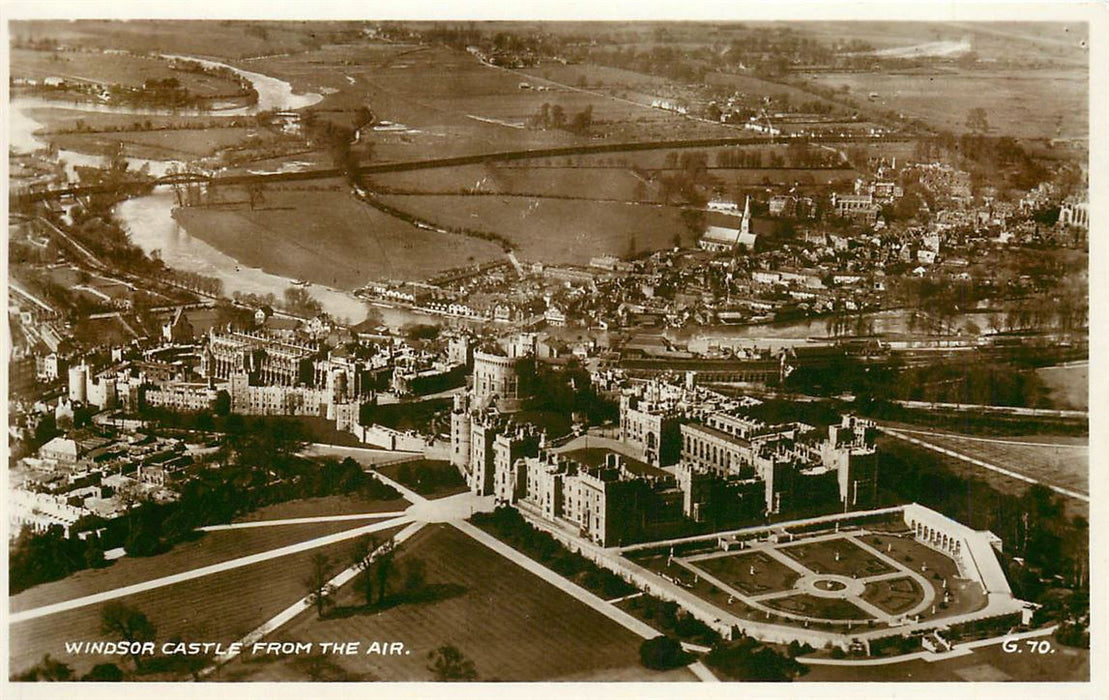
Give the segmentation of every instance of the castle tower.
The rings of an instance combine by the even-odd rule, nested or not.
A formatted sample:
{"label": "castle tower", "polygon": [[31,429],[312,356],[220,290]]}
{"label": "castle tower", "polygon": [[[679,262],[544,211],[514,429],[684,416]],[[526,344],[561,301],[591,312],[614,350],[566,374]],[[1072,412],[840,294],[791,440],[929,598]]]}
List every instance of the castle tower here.
{"label": "castle tower", "polygon": [[471,421],[468,395],[459,393],[454,396],[454,403],[450,418],[451,424],[451,464],[460,470],[464,477],[469,473]]}
{"label": "castle tower", "polygon": [[70,402],[79,402],[84,403],[87,399],[87,383],[89,372],[87,365],[81,364],[69,368],[68,373],[68,394]]}
{"label": "castle tower", "polygon": [[231,413],[244,414],[249,412],[250,405],[249,390],[249,379],[247,373],[239,371],[231,373],[230,378]]}

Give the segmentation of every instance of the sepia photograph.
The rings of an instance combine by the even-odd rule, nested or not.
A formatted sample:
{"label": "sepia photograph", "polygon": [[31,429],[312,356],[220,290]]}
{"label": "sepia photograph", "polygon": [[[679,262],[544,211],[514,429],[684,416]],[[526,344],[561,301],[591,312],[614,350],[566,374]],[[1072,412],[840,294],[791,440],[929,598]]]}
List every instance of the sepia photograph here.
{"label": "sepia photograph", "polygon": [[[859,694],[857,683],[936,684],[956,697],[1030,682],[1058,697],[1093,697],[1107,573],[1090,551],[1103,526],[1104,430],[1090,430],[1106,397],[1089,358],[1104,311],[1090,305],[1104,279],[1105,3],[1066,3],[1053,13],[883,5],[874,12],[734,7],[619,14],[517,10],[340,5],[333,16],[256,5],[223,19],[211,4],[96,5],[5,3],[5,146],[7,449],[3,504],[9,603],[3,615],[7,697],[38,697],[44,682],[205,683],[223,699],[250,692],[251,684],[346,683],[568,683],[598,697],[661,681],[692,697],[708,682],[789,684],[790,695]],[[97,687],[50,686],[59,698]]]}

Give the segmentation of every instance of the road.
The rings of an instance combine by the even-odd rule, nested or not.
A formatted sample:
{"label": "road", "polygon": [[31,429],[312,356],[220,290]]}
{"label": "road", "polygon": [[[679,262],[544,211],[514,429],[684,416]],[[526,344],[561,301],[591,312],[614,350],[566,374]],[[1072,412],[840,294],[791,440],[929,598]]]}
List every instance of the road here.
{"label": "road", "polygon": [[393,518],[406,516],[404,511],[371,513],[293,518],[258,521],[250,521],[201,527],[197,530],[204,532],[277,526],[297,524],[304,524],[372,519],[379,519],[384,517]]}

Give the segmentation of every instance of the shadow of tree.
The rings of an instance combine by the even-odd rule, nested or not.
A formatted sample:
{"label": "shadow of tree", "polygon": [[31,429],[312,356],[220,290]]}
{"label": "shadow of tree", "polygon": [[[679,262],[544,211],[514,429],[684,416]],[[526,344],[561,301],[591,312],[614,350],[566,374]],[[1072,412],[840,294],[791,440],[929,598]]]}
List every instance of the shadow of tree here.
{"label": "shadow of tree", "polygon": [[369,605],[343,606],[337,606],[325,615],[325,619],[340,619],[354,616],[378,613],[404,604],[425,605],[461,596],[469,590],[466,586],[454,583],[426,584],[415,591],[407,591],[390,595],[382,602]]}

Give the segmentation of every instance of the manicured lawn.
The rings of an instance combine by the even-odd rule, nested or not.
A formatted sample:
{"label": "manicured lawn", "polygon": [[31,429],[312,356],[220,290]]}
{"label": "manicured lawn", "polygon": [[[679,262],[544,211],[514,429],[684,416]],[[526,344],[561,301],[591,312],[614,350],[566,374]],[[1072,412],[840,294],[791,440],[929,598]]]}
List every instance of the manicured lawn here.
{"label": "manicured lawn", "polygon": [[434,460],[421,459],[385,466],[377,470],[384,475],[412,489],[421,495],[435,499],[466,492],[468,488],[458,469],[445,460]]}
{"label": "manicured lawn", "polygon": [[364,513],[404,511],[410,504],[403,498],[386,501],[369,500],[358,496],[346,495],[329,496],[303,499],[262,507],[239,519],[235,522],[248,522],[252,521],[353,514]]}
{"label": "manicured lawn", "polygon": [[[125,557],[102,569],[85,569],[61,580],[38,585],[10,598],[12,612],[30,609],[145,581],[300,542],[333,533],[372,523],[366,520],[287,525],[208,532],[196,540],[179,544],[170,551],[153,557]],[[408,504],[402,500],[384,502],[364,501],[347,497],[328,497],[297,501],[266,507],[247,516],[244,520],[280,519],[378,511],[384,512],[404,509]]]}
{"label": "manicured lawn", "polygon": [[[343,541],[323,548],[266,561],[257,564],[124,597],[119,601],[142,610],[157,627],[157,641],[166,641],[178,637],[185,641],[230,643],[237,640],[303,596],[306,591],[302,581],[309,574],[311,557],[319,550],[345,566],[352,546],[351,542]],[[79,676],[99,662],[120,662],[119,657],[110,657],[66,654],[64,644],[68,641],[100,641],[100,605],[91,605],[74,610],[14,624],[10,628],[10,664],[14,673],[35,664],[45,653],[72,666]]]}
{"label": "manicured lawn", "polygon": [[898,614],[910,609],[923,599],[923,593],[916,581],[908,577],[893,579],[885,579],[867,583],[861,598],[869,602],[891,614]]}
{"label": "manicured lawn", "polygon": [[[430,525],[403,545],[399,561],[412,556],[426,562],[428,584],[439,584],[451,593],[431,602],[402,604],[373,613],[319,620],[309,611],[273,634],[273,638],[309,641],[361,640],[364,647],[373,641],[403,642],[409,654],[390,656],[366,655],[330,657],[351,678],[422,682],[433,677],[426,667],[426,654],[444,644],[455,644],[474,664],[481,680],[531,681],[589,677],[593,679],[650,680],[673,678],[675,673],[661,674],[643,669],[638,662],[639,637],[446,525]],[[293,660],[261,664],[236,661],[221,671],[221,680],[302,680],[304,676],[288,669]],[[359,605],[358,593],[349,586],[341,590],[337,601],[342,605]],[[676,674],[681,680],[690,678],[682,671]]]}
{"label": "manicured lawn", "polygon": [[[881,551],[894,559],[924,576],[933,588],[937,611],[935,617],[956,615],[974,611],[985,607],[987,600],[979,582],[959,578],[958,568],[953,560],[917,542],[910,537],[898,537],[887,535],[867,535],[865,541]],[[925,610],[920,616],[926,619],[932,616],[930,610]],[[943,603],[945,591],[951,595],[949,603]],[[876,600],[870,600],[881,607],[886,607]],[[947,589],[942,587],[946,579]],[[928,568],[922,571],[922,565]]]}
{"label": "manicured lawn", "polygon": [[837,538],[830,540],[805,543],[777,548],[782,552],[816,573],[849,576],[855,575],[862,576],[893,572],[891,567],[864,550],[845,539]]}
{"label": "manicured lawn", "polygon": [[784,611],[817,618],[839,620],[863,620],[872,618],[872,616],[846,600],[818,597],[806,594],[800,594],[781,598],[774,598],[763,601],[766,606]]}
{"label": "manicured lawn", "polygon": [[711,574],[745,594],[754,595],[791,589],[800,576],[797,572],[761,551],[743,554],[699,560],[691,564]]}

